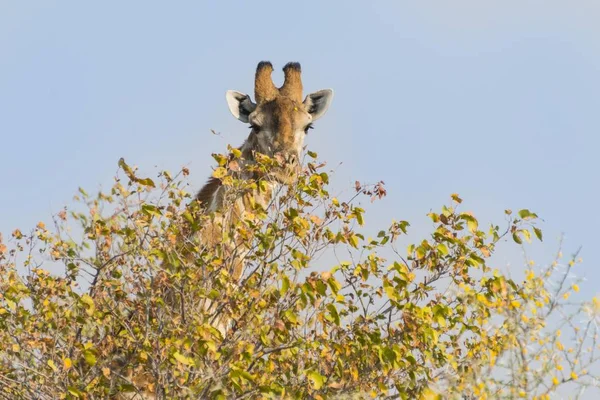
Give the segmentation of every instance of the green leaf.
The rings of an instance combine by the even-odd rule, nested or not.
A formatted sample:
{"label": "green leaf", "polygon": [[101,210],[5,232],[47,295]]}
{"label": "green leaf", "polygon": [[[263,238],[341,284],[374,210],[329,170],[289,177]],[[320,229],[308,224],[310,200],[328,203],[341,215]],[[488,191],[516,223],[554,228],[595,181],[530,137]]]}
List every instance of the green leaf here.
{"label": "green leaf", "polygon": [[282,279],[281,284],[280,295],[284,296],[283,295],[289,290],[290,285],[290,281],[288,277],[286,276],[285,275]]}
{"label": "green leaf", "polygon": [[519,211],[518,214],[521,219],[528,219],[537,218],[538,216],[534,213],[531,212],[527,209],[523,209]]}
{"label": "green leaf", "polygon": [[162,214],[159,209],[155,206],[150,204],[143,204],[141,208],[143,213],[144,213],[149,216],[153,216],[160,217]]}
{"label": "green leaf", "polygon": [[353,247],[357,249],[359,244],[358,238],[356,235],[352,234],[348,239],[349,244]]}
{"label": "green leaf", "polygon": [[519,236],[518,233],[520,232],[516,231],[512,234],[512,236],[514,241],[518,244],[522,244],[522,240]]}
{"label": "green leaf", "polygon": [[330,303],[325,307],[327,308],[329,312],[331,317],[331,321],[337,325],[338,327],[340,324],[340,317],[336,307],[335,306],[335,305]]}
{"label": "green leaf", "polygon": [[185,365],[189,365],[188,366],[194,365],[194,361],[192,358],[184,356],[184,355],[178,352],[176,352],[173,354],[173,358],[174,358],[179,362]]}
{"label": "green leaf", "polygon": [[82,397],[83,395],[83,394],[80,390],[73,386],[69,386],[67,389],[70,394],[78,398]]}
{"label": "green leaf", "polygon": [[437,246],[437,251],[443,255],[448,255],[449,253],[449,251],[446,245],[442,243],[439,243]]}
{"label": "green leaf", "polygon": [[341,284],[334,278],[336,277],[331,276],[327,281],[327,282],[330,287],[330,288],[334,294],[337,294],[341,288]]}
{"label": "green leaf", "polygon": [[362,226],[364,225],[364,220],[363,216],[364,210],[361,208],[356,207],[355,209],[354,207],[353,213],[356,218],[359,225]]}
{"label": "green leaf", "polygon": [[136,182],[141,185],[150,187],[154,188],[155,186],[155,184],[152,179],[148,178],[145,178],[141,179],[137,179]]}
{"label": "green leaf", "polygon": [[298,322],[298,318],[296,314],[290,309],[289,309],[284,312],[285,317],[291,322],[295,324],[299,323]]}
{"label": "green leaf", "polygon": [[312,385],[315,390],[319,390],[323,385],[325,381],[325,377],[320,374],[319,372],[315,371],[310,371],[312,372],[308,372],[307,376],[309,380],[310,380]]}
{"label": "green leaf", "polygon": [[459,217],[467,222],[467,226],[470,232],[474,233],[477,231],[478,227],[478,222],[476,218],[469,214],[465,213],[461,213]]}
{"label": "green leaf", "polygon": [[534,227],[533,229],[536,236],[540,241],[543,241],[542,229]]}
{"label": "green leaf", "polygon": [[232,378],[240,378],[244,380],[249,382],[253,382],[255,379],[255,377],[245,370],[237,368],[232,368],[232,370],[231,374]]}
{"label": "green leaf", "polygon": [[93,366],[97,363],[97,360],[95,355],[93,351],[89,349],[87,351],[86,349],[83,353],[84,358],[88,365]]}
{"label": "green leaf", "polygon": [[135,181],[136,178],[133,172],[133,171],[125,161],[124,158],[120,158],[118,165],[125,173],[131,181]]}

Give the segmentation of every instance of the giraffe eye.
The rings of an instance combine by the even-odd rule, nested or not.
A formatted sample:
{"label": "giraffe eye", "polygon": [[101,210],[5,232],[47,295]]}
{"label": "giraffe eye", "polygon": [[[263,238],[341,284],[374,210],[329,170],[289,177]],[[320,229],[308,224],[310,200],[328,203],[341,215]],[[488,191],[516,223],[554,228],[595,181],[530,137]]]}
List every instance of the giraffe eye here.
{"label": "giraffe eye", "polygon": [[314,129],[313,125],[311,124],[313,123],[309,124],[305,127],[304,132],[305,130],[305,134],[308,134],[308,132],[310,129]]}
{"label": "giraffe eye", "polygon": [[255,124],[250,124],[250,128],[253,130],[259,131],[260,130],[260,126],[259,126]]}

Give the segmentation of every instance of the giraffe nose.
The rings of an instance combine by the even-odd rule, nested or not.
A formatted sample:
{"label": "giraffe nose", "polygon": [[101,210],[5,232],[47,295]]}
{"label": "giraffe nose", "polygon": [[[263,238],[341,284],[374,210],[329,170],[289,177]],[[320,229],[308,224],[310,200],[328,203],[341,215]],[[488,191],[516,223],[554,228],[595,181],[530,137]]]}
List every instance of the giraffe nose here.
{"label": "giraffe nose", "polygon": [[296,164],[297,160],[297,155],[293,153],[289,153],[287,156],[287,163],[292,165]]}
{"label": "giraffe nose", "polygon": [[280,163],[285,164],[293,165],[297,163],[298,159],[297,155],[294,153],[283,152],[279,152],[274,155],[274,158],[280,162]]}

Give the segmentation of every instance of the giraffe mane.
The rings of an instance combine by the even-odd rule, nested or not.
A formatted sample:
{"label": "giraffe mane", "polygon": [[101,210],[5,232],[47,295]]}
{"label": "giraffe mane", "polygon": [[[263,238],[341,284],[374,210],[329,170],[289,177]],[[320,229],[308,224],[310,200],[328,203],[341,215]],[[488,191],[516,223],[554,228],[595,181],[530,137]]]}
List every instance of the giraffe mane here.
{"label": "giraffe mane", "polygon": [[222,184],[220,179],[214,177],[210,177],[206,183],[196,195],[196,199],[200,202],[202,207],[209,208],[213,199],[215,192],[220,188]]}

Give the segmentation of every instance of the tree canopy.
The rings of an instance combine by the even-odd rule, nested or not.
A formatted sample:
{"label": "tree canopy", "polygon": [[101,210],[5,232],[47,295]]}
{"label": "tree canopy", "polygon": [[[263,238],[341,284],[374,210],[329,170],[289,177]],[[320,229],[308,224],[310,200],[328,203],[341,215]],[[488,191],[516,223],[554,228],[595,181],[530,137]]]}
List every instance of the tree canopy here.
{"label": "tree canopy", "polygon": [[[355,193],[343,200],[328,193],[329,176],[315,154],[308,151],[306,167],[295,183],[283,187],[267,210],[257,204],[226,235],[223,245],[205,246],[196,233],[212,215],[201,212],[191,198],[186,168],[174,176],[163,170],[155,180],[139,176],[136,169],[120,161],[121,171],[110,191],[91,196],[81,188],[76,206],[58,212],[51,225],[41,222],[31,231],[14,230],[12,237],[0,242],[0,397],[34,399],[90,399],[134,397],[149,392],[163,399],[190,398],[236,399],[249,398],[303,398],[501,399],[526,398],[547,399],[565,386],[574,394],[596,385],[593,366],[597,359],[597,325],[600,303],[597,299],[575,304],[569,297],[580,288],[571,277],[578,255],[566,260],[559,251],[554,262],[546,266],[523,263],[523,280],[515,281],[489,263],[499,244],[521,246],[543,237],[535,212],[506,210],[503,223],[482,227],[474,214],[463,210],[463,200],[455,193],[438,212],[430,212],[431,232],[426,238],[411,238],[409,221],[393,221],[371,238],[364,235],[365,212],[359,201],[376,201],[387,194],[382,183],[356,184]],[[232,237],[244,237],[250,250],[244,257],[246,268],[241,282],[234,281],[228,271],[232,261],[222,246]],[[218,165],[213,175],[240,192],[260,188],[264,181],[237,181],[227,173],[231,158],[215,154]],[[269,169],[275,161],[262,156],[256,168]],[[228,321],[225,333],[215,327],[215,321],[224,318]],[[414,243],[402,250],[397,246],[400,236]],[[336,263],[327,263],[327,254],[336,254]]]}

